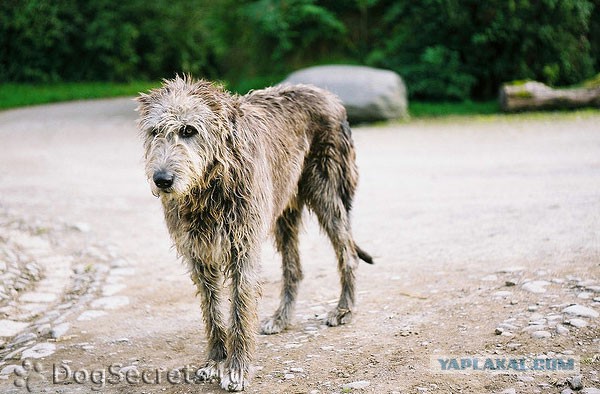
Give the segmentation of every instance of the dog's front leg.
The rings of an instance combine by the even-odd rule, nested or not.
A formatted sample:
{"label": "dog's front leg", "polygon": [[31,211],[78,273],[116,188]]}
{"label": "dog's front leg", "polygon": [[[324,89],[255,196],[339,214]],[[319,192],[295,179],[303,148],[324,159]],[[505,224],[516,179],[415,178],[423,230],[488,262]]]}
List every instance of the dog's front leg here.
{"label": "dog's front leg", "polygon": [[222,276],[218,267],[206,265],[199,261],[194,261],[192,265],[192,279],[196,285],[198,293],[201,297],[202,314],[206,329],[206,333],[208,344],[208,360],[206,366],[197,372],[198,378],[208,381],[215,379],[220,379],[223,374],[223,365],[226,358],[225,341],[226,343],[226,331],[223,317],[220,309]]}
{"label": "dog's front leg", "polygon": [[254,351],[257,331],[257,308],[258,284],[256,270],[258,252],[247,245],[238,245],[232,244],[231,260],[228,271],[231,281],[231,310],[229,334],[227,340],[227,353],[226,368],[221,380],[221,388],[230,391],[243,391],[250,379],[249,373]]}

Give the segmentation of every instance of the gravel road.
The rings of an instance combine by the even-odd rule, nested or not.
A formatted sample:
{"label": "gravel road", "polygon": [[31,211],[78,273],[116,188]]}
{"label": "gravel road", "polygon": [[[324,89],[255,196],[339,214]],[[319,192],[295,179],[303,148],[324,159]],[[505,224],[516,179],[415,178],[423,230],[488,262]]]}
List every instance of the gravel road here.
{"label": "gravel road", "polygon": [[[559,114],[498,116],[418,121],[354,129],[361,179],[352,220],[357,243],[377,258],[375,266],[361,265],[358,273],[359,307],[352,324],[335,328],[324,327],[321,316],[336,302],[338,283],[333,251],[308,212],[300,245],[305,273],[293,326],[277,336],[259,336],[255,376],[247,393],[565,393],[600,393],[600,111]],[[199,306],[192,283],[170,246],[158,200],[152,197],[143,174],[141,141],[135,128],[135,105],[129,98],[50,105],[0,112],[0,392],[72,393],[97,389],[109,393],[218,393],[218,385],[194,382],[193,373],[204,361],[205,343]],[[263,249],[263,293],[259,313],[264,318],[277,307],[280,282],[279,259],[269,242]],[[472,368],[477,357],[483,366],[487,360],[545,360],[545,368]]]}

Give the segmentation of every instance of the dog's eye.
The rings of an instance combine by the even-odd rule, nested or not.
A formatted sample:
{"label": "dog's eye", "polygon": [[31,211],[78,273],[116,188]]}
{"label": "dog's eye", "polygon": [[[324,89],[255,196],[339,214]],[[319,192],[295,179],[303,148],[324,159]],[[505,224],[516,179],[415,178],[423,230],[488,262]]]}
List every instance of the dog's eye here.
{"label": "dog's eye", "polygon": [[188,125],[187,125],[181,129],[180,132],[180,136],[183,138],[188,138],[193,136],[197,134],[198,132],[196,128],[192,126]]}

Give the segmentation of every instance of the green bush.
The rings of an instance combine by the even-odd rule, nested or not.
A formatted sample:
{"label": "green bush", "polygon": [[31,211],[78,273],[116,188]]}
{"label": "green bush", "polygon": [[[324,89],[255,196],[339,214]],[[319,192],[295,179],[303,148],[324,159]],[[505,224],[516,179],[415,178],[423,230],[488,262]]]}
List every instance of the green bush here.
{"label": "green bush", "polygon": [[224,80],[230,87],[241,91],[265,83],[272,83],[295,69],[315,64],[348,62],[396,70],[406,81],[410,97],[431,100],[487,99],[495,96],[501,82],[518,79],[534,79],[556,86],[573,84],[590,77],[600,69],[600,0],[431,0],[409,1],[380,0],[113,0],[2,0],[0,4],[0,82],[123,81],[169,77],[177,73],[188,73],[207,78]]}

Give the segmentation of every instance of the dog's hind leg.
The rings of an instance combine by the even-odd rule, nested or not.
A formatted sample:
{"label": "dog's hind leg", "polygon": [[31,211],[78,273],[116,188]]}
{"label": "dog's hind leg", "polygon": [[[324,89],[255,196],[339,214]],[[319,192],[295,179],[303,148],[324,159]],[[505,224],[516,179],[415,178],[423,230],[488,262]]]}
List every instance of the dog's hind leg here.
{"label": "dog's hind leg", "polygon": [[199,262],[193,265],[192,274],[192,278],[197,287],[197,290],[201,297],[202,314],[206,329],[206,334],[208,342],[208,360],[206,366],[198,371],[197,376],[202,380],[207,380],[220,379],[223,372],[223,366],[226,355],[225,345],[226,341],[226,330],[223,317],[220,308],[220,297],[222,276],[219,270],[214,267],[208,267]]}
{"label": "dog's hind leg", "polygon": [[355,272],[358,265],[358,252],[351,233],[350,212],[358,178],[358,173],[355,162],[355,155],[349,125],[343,121],[339,129],[320,134],[311,147],[311,155],[306,162],[299,189],[301,196],[311,210],[316,214],[321,226],[331,241],[337,258],[341,284],[341,294],[337,307],[328,314],[326,323],[331,326],[348,323],[352,318],[352,312],[355,302]]}
{"label": "dog's hind leg", "polygon": [[320,224],[328,236],[332,243],[337,258],[341,284],[341,292],[337,307],[328,313],[326,323],[330,326],[335,326],[348,323],[352,320],[352,313],[355,302],[355,272],[358,265],[358,258],[350,228],[349,217],[347,212],[340,200],[335,201],[312,201],[311,208],[316,214]]}
{"label": "dog's hind leg", "polygon": [[287,327],[290,321],[294,308],[298,290],[299,283],[303,277],[298,248],[298,232],[301,222],[302,206],[298,207],[297,204],[293,204],[287,208],[277,220],[275,228],[275,238],[276,246],[282,257],[283,283],[281,291],[281,299],[280,304],[274,315],[262,322],[261,327],[262,333],[267,334],[279,333]]}

